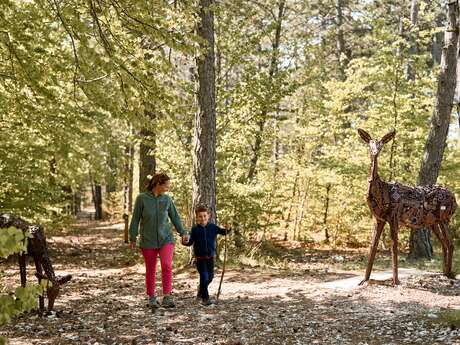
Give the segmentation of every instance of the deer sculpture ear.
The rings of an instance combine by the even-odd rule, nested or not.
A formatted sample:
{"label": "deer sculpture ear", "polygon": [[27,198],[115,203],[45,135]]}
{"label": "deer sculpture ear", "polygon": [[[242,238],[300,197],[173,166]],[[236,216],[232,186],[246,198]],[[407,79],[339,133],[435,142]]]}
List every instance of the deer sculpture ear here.
{"label": "deer sculpture ear", "polygon": [[364,142],[369,143],[369,142],[371,139],[371,137],[365,130],[358,128],[358,132],[360,136]]}
{"label": "deer sculpture ear", "polygon": [[396,131],[394,129],[382,137],[381,142],[382,140],[383,144],[385,144],[390,141],[395,137],[396,133]]}
{"label": "deer sculpture ear", "polygon": [[71,280],[72,276],[71,275],[67,275],[63,277],[58,280],[60,285],[64,284]]}

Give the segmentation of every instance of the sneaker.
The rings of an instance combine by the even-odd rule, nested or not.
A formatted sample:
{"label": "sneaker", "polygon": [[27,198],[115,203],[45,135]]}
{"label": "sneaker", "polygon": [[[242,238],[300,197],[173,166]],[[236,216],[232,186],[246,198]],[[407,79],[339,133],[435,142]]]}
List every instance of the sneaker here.
{"label": "sneaker", "polygon": [[202,299],[202,300],[201,304],[205,306],[211,306],[209,305],[215,304],[215,300],[214,300],[210,298],[206,299]]}
{"label": "sneaker", "polygon": [[150,296],[148,299],[148,306],[151,308],[155,308],[155,309],[160,307],[160,305],[158,301],[156,296]]}
{"label": "sneaker", "polygon": [[165,295],[163,298],[161,305],[162,307],[167,308],[174,308],[175,306],[175,304],[172,296],[170,295]]}

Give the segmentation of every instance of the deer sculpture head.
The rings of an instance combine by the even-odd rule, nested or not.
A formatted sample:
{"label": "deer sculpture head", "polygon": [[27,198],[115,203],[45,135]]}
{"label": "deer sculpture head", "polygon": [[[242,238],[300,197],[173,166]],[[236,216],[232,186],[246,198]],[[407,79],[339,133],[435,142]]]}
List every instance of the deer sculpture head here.
{"label": "deer sculpture head", "polygon": [[395,137],[396,133],[395,129],[391,131],[385,135],[380,140],[372,139],[371,137],[366,131],[362,129],[358,129],[358,132],[360,136],[363,140],[365,142],[369,145],[369,150],[371,158],[377,157],[380,152],[385,144],[390,141]]}
{"label": "deer sculpture head", "polygon": [[[71,280],[71,275],[67,275],[58,279],[55,275],[54,270],[48,253],[45,235],[41,226],[31,224],[21,218],[15,217],[9,214],[0,214],[0,229],[7,229],[10,227],[14,227],[23,231],[24,235],[24,242],[27,238],[27,251],[23,253],[18,254],[20,270],[21,282],[22,287],[26,285],[26,256],[32,257],[35,263],[36,273],[35,275],[39,281],[46,279],[47,283],[45,287],[45,291],[48,298],[48,310],[50,311],[54,308],[54,303],[59,294],[61,286]],[[44,296],[39,295],[39,306],[40,310],[44,310]]]}
{"label": "deer sculpture head", "polygon": [[371,166],[371,178],[377,177],[377,159],[379,154],[383,148],[385,144],[392,140],[396,136],[396,132],[397,131],[393,130],[384,135],[380,140],[372,139],[370,135],[366,131],[362,129],[358,129],[358,132],[363,141],[368,144],[369,148],[369,153],[372,165]]}
{"label": "deer sculpture head", "polygon": [[54,307],[54,303],[60,292],[61,286],[70,281],[72,277],[71,275],[67,275],[63,277],[59,278],[55,277],[51,278],[48,278],[47,276],[37,273],[36,272],[36,276],[39,280],[46,279],[47,283],[45,287],[48,300],[48,311],[52,311]]}

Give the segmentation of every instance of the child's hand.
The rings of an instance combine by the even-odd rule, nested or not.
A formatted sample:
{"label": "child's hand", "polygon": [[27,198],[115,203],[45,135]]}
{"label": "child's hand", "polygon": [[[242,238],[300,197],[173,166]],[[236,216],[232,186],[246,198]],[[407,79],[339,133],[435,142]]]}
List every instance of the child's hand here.
{"label": "child's hand", "polygon": [[181,243],[184,245],[185,245],[189,242],[190,236],[188,235],[183,235],[181,239]]}
{"label": "child's hand", "polygon": [[226,231],[227,232],[231,231],[231,226],[229,224],[225,224],[224,227],[224,228]]}

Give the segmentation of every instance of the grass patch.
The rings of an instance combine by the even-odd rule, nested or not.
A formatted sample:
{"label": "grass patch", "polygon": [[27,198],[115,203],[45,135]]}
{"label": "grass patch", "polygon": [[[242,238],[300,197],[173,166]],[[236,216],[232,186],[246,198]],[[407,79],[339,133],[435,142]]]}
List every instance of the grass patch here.
{"label": "grass patch", "polygon": [[456,329],[460,329],[460,309],[455,309],[457,310],[443,310],[436,314],[437,318],[430,318],[430,322],[434,324],[437,324],[446,327],[450,328],[452,330]]}

